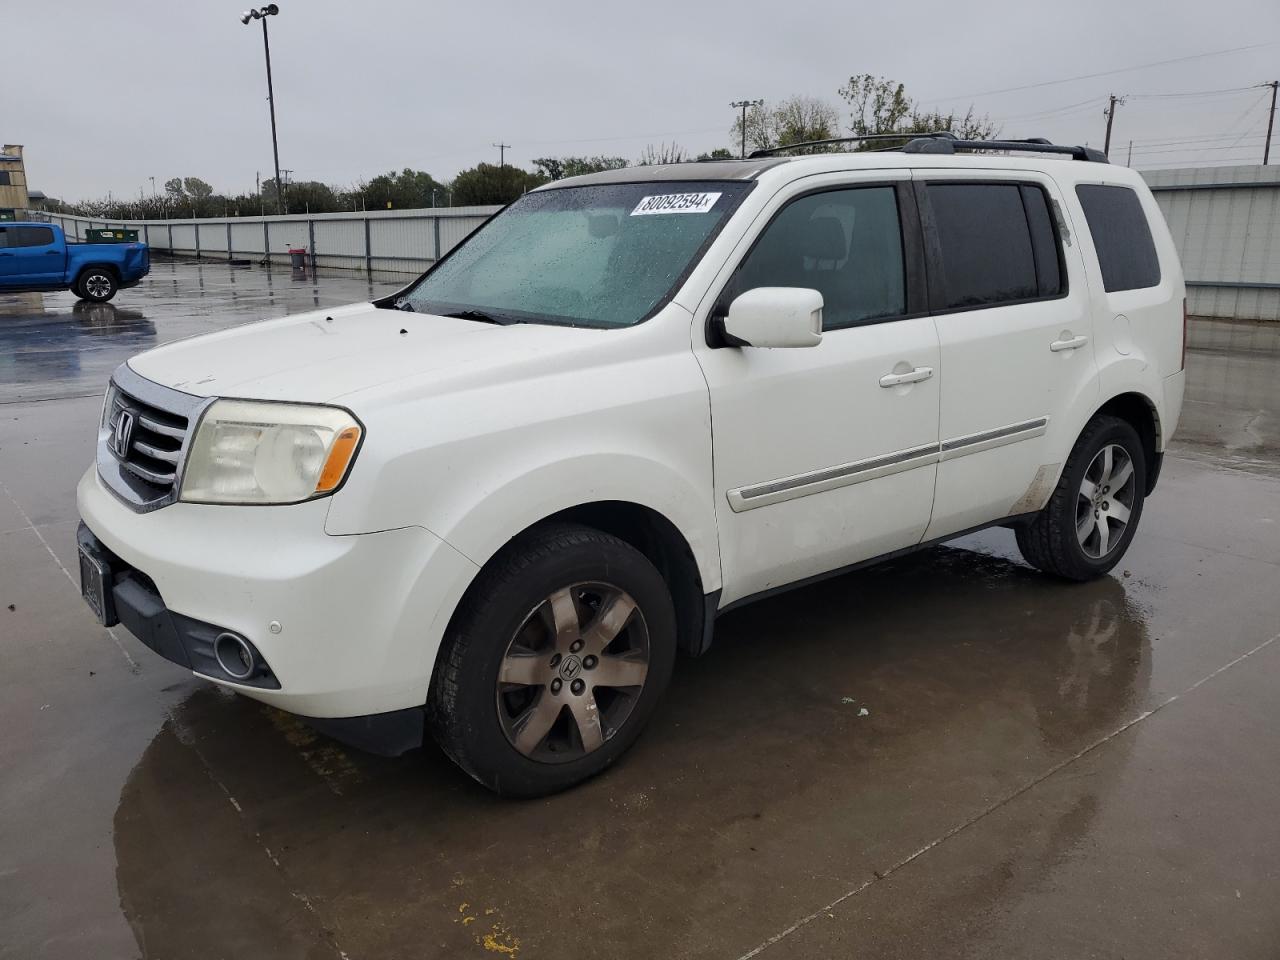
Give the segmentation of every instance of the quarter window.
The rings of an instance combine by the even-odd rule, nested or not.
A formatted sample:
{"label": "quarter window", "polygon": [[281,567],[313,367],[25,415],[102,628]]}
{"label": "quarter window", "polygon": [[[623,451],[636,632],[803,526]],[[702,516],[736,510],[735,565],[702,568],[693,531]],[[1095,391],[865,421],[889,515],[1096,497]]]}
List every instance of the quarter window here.
{"label": "quarter window", "polygon": [[1109,185],[1078,185],[1076,189],[1094,242],[1106,293],[1157,286],[1160,281],[1160,265],[1148,223],[1137,194],[1131,188]]}
{"label": "quarter window", "polygon": [[731,288],[733,297],[757,287],[793,287],[817,289],[824,297],[823,327],[830,330],[901,315],[907,311],[902,237],[894,186],[878,186],[829,191],[799,198],[784,208],[765,230],[740,267]]}

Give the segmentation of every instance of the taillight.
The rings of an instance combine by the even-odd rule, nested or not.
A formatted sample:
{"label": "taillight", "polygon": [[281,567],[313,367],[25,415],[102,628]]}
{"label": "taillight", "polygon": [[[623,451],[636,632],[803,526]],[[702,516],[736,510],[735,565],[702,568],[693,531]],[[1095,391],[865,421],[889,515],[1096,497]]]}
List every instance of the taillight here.
{"label": "taillight", "polygon": [[1184,296],[1182,307],[1182,335],[1181,370],[1185,370],[1186,363],[1187,341],[1188,317],[1187,300]]}

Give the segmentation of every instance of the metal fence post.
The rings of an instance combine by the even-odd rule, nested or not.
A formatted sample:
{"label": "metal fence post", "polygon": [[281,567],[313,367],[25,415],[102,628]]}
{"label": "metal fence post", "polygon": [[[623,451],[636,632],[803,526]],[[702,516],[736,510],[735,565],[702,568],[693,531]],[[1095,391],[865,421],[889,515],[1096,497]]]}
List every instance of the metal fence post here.
{"label": "metal fence post", "polygon": [[173,255],[173,243],[172,224],[170,221],[167,225],[168,235],[168,245],[167,249],[169,254]]}
{"label": "metal fence post", "polygon": [[264,217],[262,221],[263,233],[263,257],[269,267],[271,263],[269,236],[269,226],[268,222]]}
{"label": "metal fence post", "polygon": [[432,217],[433,221],[434,255],[432,261],[439,261],[441,254],[441,218],[437,215]]}
{"label": "metal fence post", "polygon": [[197,260],[202,259],[202,254],[200,242],[200,233],[199,222],[193,218],[192,223],[193,223],[195,242],[195,256]]}
{"label": "metal fence post", "polygon": [[144,242],[150,247],[149,230],[149,224],[145,223],[143,225],[143,232]]}
{"label": "metal fence post", "polygon": [[372,269],[371,244],[371,229],[370,220],[367,216],[364,221],[365,258],[366,264],[366,272],[371,277]]}
{"label": "metal fence post", "polygon": [[229,262],[233,259],[232,244],[232,226],[230,221],[228,220],[226,225],[227,243],[227,258]]}
{"label": "metal fence post", "polygon": [[315,224],[314,220],[308,219],[308,231],[310,254],[311,270],[314,279],[316,268]]}

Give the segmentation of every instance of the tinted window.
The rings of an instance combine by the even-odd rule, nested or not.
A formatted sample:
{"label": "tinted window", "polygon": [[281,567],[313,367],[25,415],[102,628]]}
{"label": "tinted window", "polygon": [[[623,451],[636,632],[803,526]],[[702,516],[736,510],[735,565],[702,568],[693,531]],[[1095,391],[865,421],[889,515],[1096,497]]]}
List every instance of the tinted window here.
{"label": "tinted window", "polygon": [[47,245],[53,243],[53,232],[51,228],[45,227],[18,227],[9,229],[10,235],[9,247],[26,247]]}
{"label": "tinted window", "polygon": [[1160,281],[1160,266],[1146,217],[1137,194],[1128,187],[1099,185],[1078,185],[1077,195],[1084,210],[1097,254],[1106,292],[1111,292],[1156,286]]}
{"label": "tinted window", "polygon": [[9,246],[9,237],[8,228],[0,227],[0,250]]}
{"label": "tinted window", "polygon": [[1032,239],[1038,291],[1040,297],[1053,297],[1065,292],[1060,247],[1048,200],[1042,188],[1024,184],[1021,189],[1023,203]]}
{"label": "tinted window", "polygon": [[944,309],[986,306],[1038,297],[1035,257],[1019,184],[997,184],[933,183],[928,188],[942,258],[941,303],[934,306]]}
{"label": "tinted window", "polygon": [[771,222],[739,269],[731,291],[733,296],[758,287],[773,286],[812,288],[824,295],[824,330],[904,314],[906,305],[902,239],[894,187],[886,186],[832,191],[803,197],[792,202]]}

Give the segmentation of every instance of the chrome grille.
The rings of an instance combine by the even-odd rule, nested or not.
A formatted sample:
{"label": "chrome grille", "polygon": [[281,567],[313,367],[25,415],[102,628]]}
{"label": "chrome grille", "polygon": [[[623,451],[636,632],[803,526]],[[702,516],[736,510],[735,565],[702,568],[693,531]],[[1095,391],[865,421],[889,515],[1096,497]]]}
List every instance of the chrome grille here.
{"label": "chrome grille", "polygon": [[211,401],[162,386],[137,375],[125,364],[116,370],[105,402],[98,446],[98,471],[103,480],[122,500],[138,511],[154,510],[177,499],[188,438],[202,408]]}

